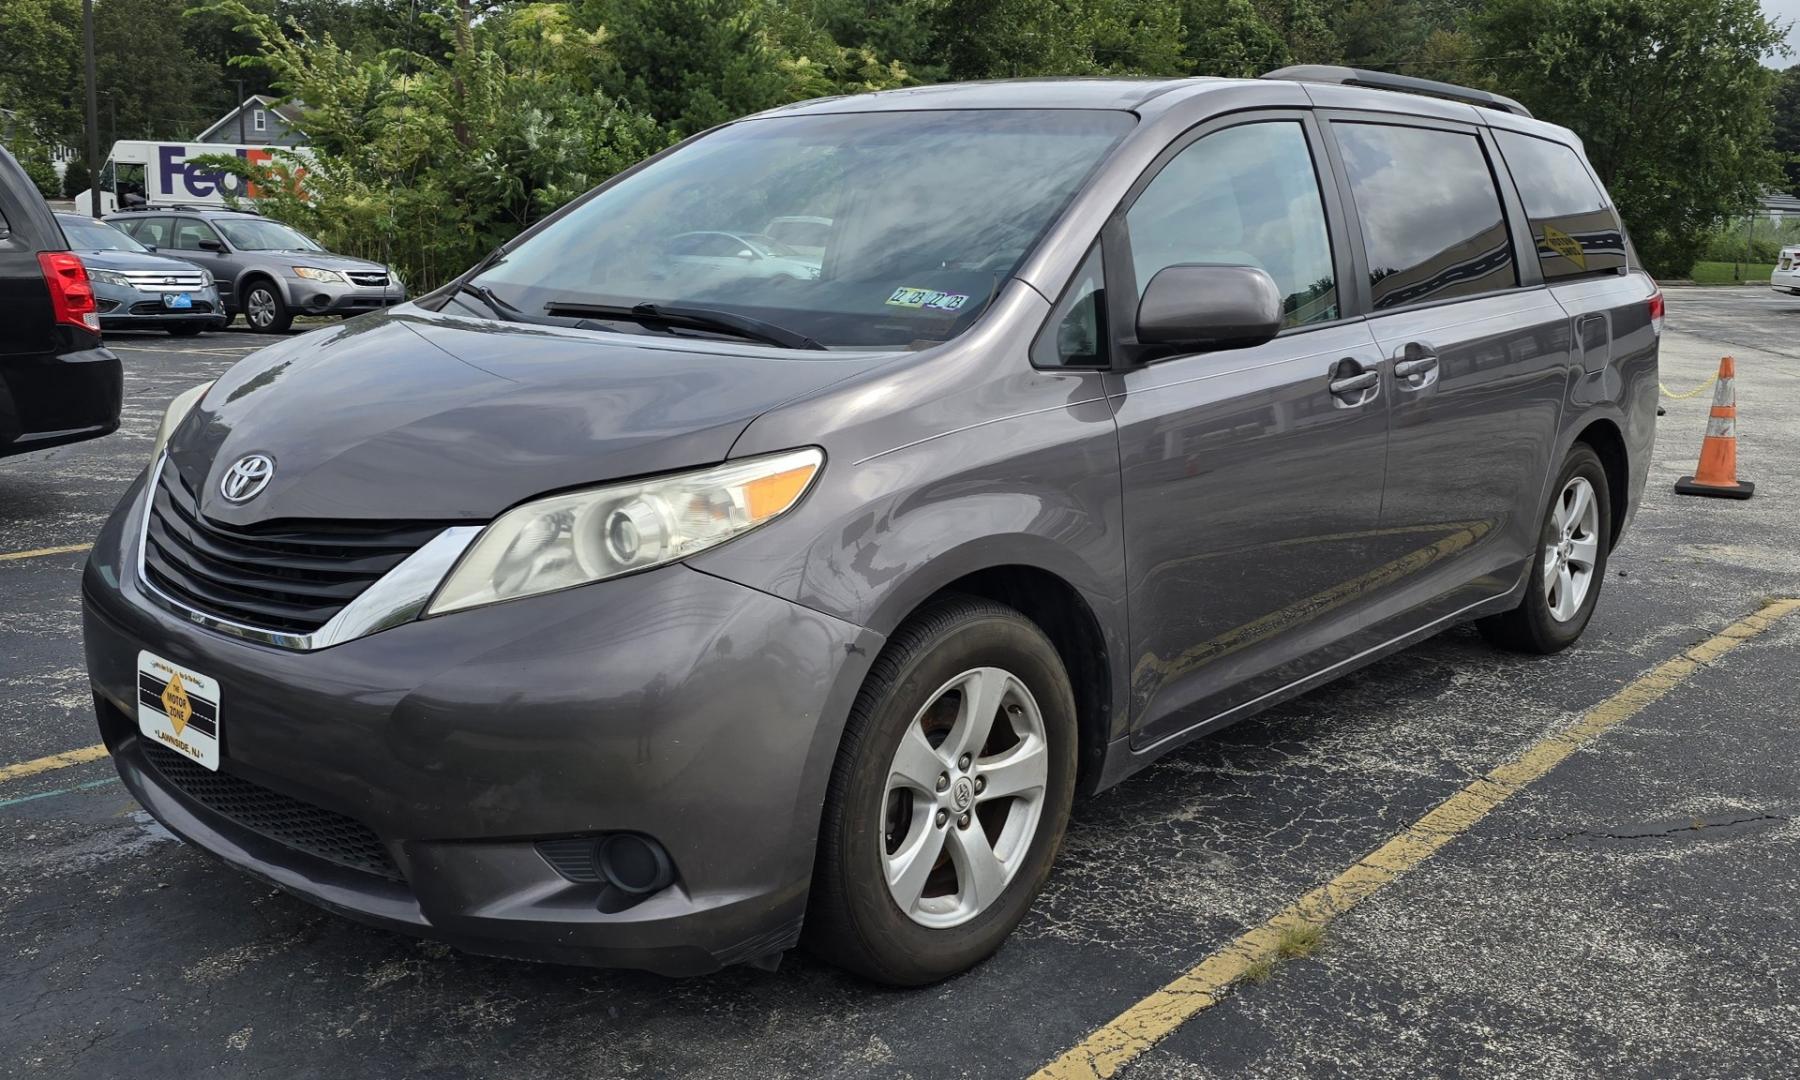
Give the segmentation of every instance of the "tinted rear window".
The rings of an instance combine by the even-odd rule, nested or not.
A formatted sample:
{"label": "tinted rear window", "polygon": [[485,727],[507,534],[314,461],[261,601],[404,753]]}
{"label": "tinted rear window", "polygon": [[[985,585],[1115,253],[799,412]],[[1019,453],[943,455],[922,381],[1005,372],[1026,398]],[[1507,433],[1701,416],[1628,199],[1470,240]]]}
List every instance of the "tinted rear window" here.
{"label": "tinted rear window", "polygon": [[1626,265],[1624,239],[1619,220],[1573,148],[1557,142],[1497,129],[1494,134],[1508,165],[1526,211],[1546,282],[1596,272],[1614,272]]}
{"label": "tinted rear window", "polygon": [[1377,124],[1340,122],[1333,125],[1343,155],[1365,243],[1374,308],[1384,309],[1487,292],[1517,286],[1516,266],[1500,200],[1485,152],[1476,135],[1456,131]]}

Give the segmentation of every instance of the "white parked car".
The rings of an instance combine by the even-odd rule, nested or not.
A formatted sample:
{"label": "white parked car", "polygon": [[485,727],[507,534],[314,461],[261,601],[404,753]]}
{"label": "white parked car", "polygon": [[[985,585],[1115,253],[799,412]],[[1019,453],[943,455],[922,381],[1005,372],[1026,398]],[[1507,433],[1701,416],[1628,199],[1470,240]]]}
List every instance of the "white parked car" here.
{"label": "white parked car", "polygon": [[1782,247],[1779,254],[1775,270],[1771,273],[1770,286],[1778,291],[1800,295],[1800,245]]}
{"label": "white parked car", "polygon": [[679,263],[726,272],[734,276],[762,278],[789,278],[802,281],[811,281],[819,277],[820,263],[817,258],[809,258],[766,235],[717,231],[694,231],[675,236],[670,243],[670,255]]}

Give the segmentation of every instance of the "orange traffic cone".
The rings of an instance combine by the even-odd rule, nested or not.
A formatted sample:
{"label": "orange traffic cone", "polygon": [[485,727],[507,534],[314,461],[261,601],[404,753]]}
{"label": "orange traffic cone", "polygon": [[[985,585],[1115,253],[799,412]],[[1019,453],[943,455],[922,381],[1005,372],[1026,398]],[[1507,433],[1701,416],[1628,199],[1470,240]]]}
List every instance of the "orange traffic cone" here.
{"label": "orange traffic cone", "polygon": [[1739,482],[1736,477],[1735,395],[1734,384],[1734,357],[1726,356],[1721,359],[1713,404],[1695,475],[1680,478],[1673,489],[1679,494],[1744,499],[1750,498],[1755,490],[1751,482]]}

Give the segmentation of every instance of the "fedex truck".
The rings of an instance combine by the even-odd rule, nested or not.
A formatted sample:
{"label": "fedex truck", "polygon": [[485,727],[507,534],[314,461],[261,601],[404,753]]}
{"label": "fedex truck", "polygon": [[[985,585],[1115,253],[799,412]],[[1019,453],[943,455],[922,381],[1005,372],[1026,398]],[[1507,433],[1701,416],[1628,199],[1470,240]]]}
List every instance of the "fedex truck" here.
{"label": "fedex truck", "polygon": [[[235,175],[194,163],[194,159],[207,155],[230,154],[256,164],[275,160],[271,147],[253,145],[122,140],[115,143],[99,174],[101,213],[110,213],[122,207],[144,203],[157,204],[225,205],[227,195],[253,200],[259,192]],[[74,197],[77,212],[88,213],[92,202],[89,191]],[[283,147],[305,161],[309,155],[306,147]],[[297,170],[297,176],[304,176],[304,167]]]}

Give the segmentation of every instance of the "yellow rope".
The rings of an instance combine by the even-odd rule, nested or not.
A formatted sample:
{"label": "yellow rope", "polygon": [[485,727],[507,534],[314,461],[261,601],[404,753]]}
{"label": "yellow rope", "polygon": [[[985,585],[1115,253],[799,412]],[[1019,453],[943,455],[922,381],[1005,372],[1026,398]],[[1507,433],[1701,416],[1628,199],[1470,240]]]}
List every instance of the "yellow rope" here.
{"label": "yellow rope", "polygon": [[1677,400],[1689,399],[1702,393],[1711,387],[1717,380],[1718,376],[1715,374],[1698,387],[1693,390],[1683,393],[1672,392],[1666,385],[1659,383],[1659,389],[1664,396]]}

